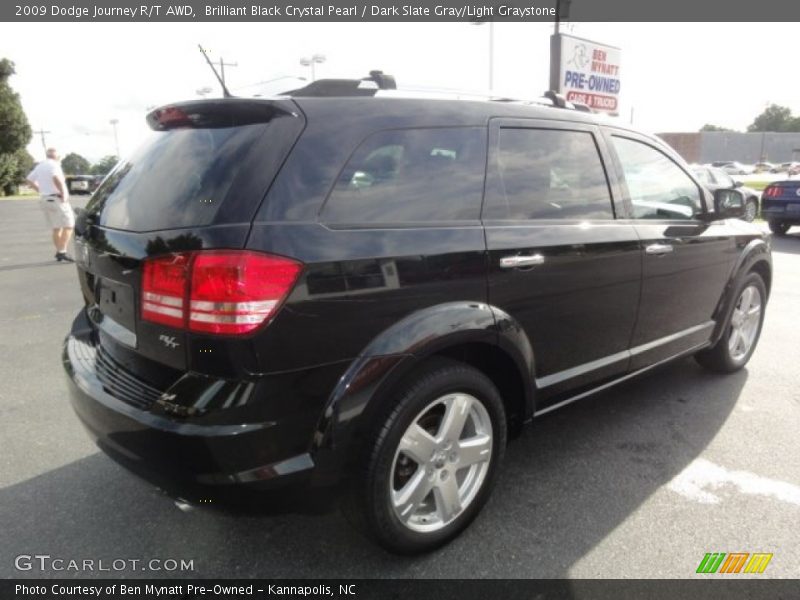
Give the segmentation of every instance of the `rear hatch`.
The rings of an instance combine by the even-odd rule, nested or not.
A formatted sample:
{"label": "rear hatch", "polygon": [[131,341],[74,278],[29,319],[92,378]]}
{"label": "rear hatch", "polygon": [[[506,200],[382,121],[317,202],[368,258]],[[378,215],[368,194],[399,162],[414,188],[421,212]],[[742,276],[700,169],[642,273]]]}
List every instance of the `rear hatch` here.
{"label": "rear hatch", "polygon": [[[241,258],[230,254],[244,247],[252,220],[275,175],[304,126],[303,118],[292,101],[225,99],[176,104],[158,109],[147,116],[151,136],[131,157],[119,163],[99,187],[76,225],[76,263],[89,318],[99,333],[99,351],[113,364],[127,369],[160,387],[179,372],[193,368],[187,331],[188,305],[183,305],[187,284],[178,271],[203,253],[208,273],[241,263]],[[221,320],[211,309],[200,316]]]}
{"label": "rear hatch", "polygon": [[788,218],[800,219],[800,180],[788,180],[771,183],[766,187],[762,195],[762,208],[773,214],[777,212],[784,212]]}

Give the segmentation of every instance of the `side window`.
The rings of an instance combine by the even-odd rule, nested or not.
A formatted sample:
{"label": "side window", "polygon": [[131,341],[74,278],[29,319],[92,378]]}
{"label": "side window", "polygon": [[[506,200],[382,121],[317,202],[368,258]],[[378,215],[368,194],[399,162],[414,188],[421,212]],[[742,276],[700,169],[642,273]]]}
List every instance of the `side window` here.
{"label": "side window", "polygon": [[631,199],[634,219],[667,219],[672,220],[691,219],[702,210],[702,201],[699,188],[689,176],[674,162],[664,154],[649,145],[623,137],[612,136],[614,146],[620,161]]}
{"label": "side window", "polygon": [[500,128],[497,151],[496,177],[488,191],[484,218],[521,220],[534,219],[614,219],[612,203],[605,173],[593,135],[588,132],[548,129],[516,128]]}
{"label": "side window", "polygon": [[369,136],[358,148],[340,175],[322,212],[322,221],[330,223],[421,223],[436,221],[479,220],[483,191],[486,149],[486,129],[477,127],[457,127],[382,131]]}

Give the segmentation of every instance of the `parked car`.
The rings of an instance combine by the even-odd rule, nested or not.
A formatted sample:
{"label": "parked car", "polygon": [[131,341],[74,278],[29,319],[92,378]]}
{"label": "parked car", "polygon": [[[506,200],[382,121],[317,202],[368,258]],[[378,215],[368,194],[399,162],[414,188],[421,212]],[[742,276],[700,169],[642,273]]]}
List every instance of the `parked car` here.
{"label": "parked car", "polygon": [[754,169],[752,166],[747,165],[734,161],[723,165],[718,168],[731,175],[743,175],[752,173]]}
{"label": "parked car", "polygon": [[764,162],[759,162],[754,165],[754,173],[760,173],[771,172],[777,166],[774,164],[769,162],[763,161]]}
{"label": "parked car", "polygon": [[777,235],[786,235],[792,226],[800,225],[800,180],[784,180],[770,183],[765,189],[762,195],[762,215],[768,222],[770,230]]}
{"label": "parked car", "polygon": [[433,549],[456,536],[482,509],[498,476],[507,442],[528,421],[678,357],[692,355],[710,370],[728,374],[747,365],[758,340],[773,275],[767,235],[742,220],[745,196],[737,189],[706,190],[678,155],[658,139],[576,110],[555,95],[541,103],[417,98],[410,93],[375,88],[365,97],[363,82],[336,80],[333,89],[322,79],[279,99],[201,99],[157,108],[146,117],[155,135],[102,182],[76,227],[77,274],[85,303],[64,343],[63,356],[74,411],[105,453],[186,500],[222,501],[254,490],[279,498],[298,490],[303,498],[345,499],[346,514],[389,550],[408,554]]}
{"label": "parked car", "polygon": [[773,173],[788,173],[793,170],[797,170],[800,166],[800,162],[791,161],[782,163],[774,167],[771,171]]}
{"label": "parked car", "polygon": [[759,192],[743,185],[742,182],[735,180],[722,169],[697,165],[693,165],[692,170],[699,180],[704,185],[713,192],[717,189],[738,189],[745,195],[745,212],[743,219],[751,223],[758,216],[759,210]]}
{"label": "parked car", "polygon": [[68,190],[72,194],[92,194],[97,188],[102,178],[94,175],[72,175],[65,178]]}

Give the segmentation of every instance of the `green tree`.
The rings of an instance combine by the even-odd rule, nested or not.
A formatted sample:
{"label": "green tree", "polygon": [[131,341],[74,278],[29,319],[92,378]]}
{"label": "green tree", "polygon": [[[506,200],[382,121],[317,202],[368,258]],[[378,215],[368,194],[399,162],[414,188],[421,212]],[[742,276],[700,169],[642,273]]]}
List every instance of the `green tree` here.
{"label": "green tree", "polygon": [[65,174],[70,175],[76,175],[88,173],[91,167],[90,162],[82,156],[76,153],[68,153],[62,160],[62,168]]}
{"label": "green tree", "polygon": [[0,60],[0,193],[7,194],[14,193],[18,185],[27,173],[26,171],[20,175],[25,165],[21,163],[27,155],[22,153],[32,137],[31,127],[22,107],[19,96],[11,87],[9,83],[10,77],[15,74],[15,67],[13,62],[4,58]]}
{"label": "green tree", "polygon": [[723,127],[712,124],[706,124],[700,128],[699,132],[729,132],[734,130],[727,128]]}
{"label": "green tree", "polygon": [[91,174],[98,175],[105,175],[111,171],[116,165],[118,161],[118,157],[114,155],[109,155],[104,157],[99,161],[91,167]]}
{"label": "green tree", "polygon": [[19,184],[23,182],[35,165],[35,160],[25,148],[21,148],[13,155],[15,158],[15,167],[11,175],[11,179],[4,187],[3,192],[7,195],[14,195],[19,193]]}
{"label": "green tree", "polygon": [[800,131],[800,118],[793,117],[790,108],[774,104],[771,104],[759,115],[755,119],[752,124],[748,127],[748,132],[789,132]]}

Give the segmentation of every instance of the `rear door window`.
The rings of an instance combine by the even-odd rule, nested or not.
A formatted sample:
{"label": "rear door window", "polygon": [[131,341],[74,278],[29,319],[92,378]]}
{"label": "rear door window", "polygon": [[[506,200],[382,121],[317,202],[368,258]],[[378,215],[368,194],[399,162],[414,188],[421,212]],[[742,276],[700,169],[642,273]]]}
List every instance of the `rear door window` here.
{"label": "rear door window", "polygon": [[555,219],[614,219],[612,201],[604,168],[592,133],[557,129],[501,128],[498,135],[497,150],[497,181],[488,195],[484,217],[489,219],[512,220]]}
{"label": "rear door window", "polygon": [[326,223],[378,224],[447,222],[452,221],[478,221],[482,199],[486,157],[486,129],[479,127],[454,127],[381,131],[370,136],[359,146],[341,173],[322,211],[321,218]]}

